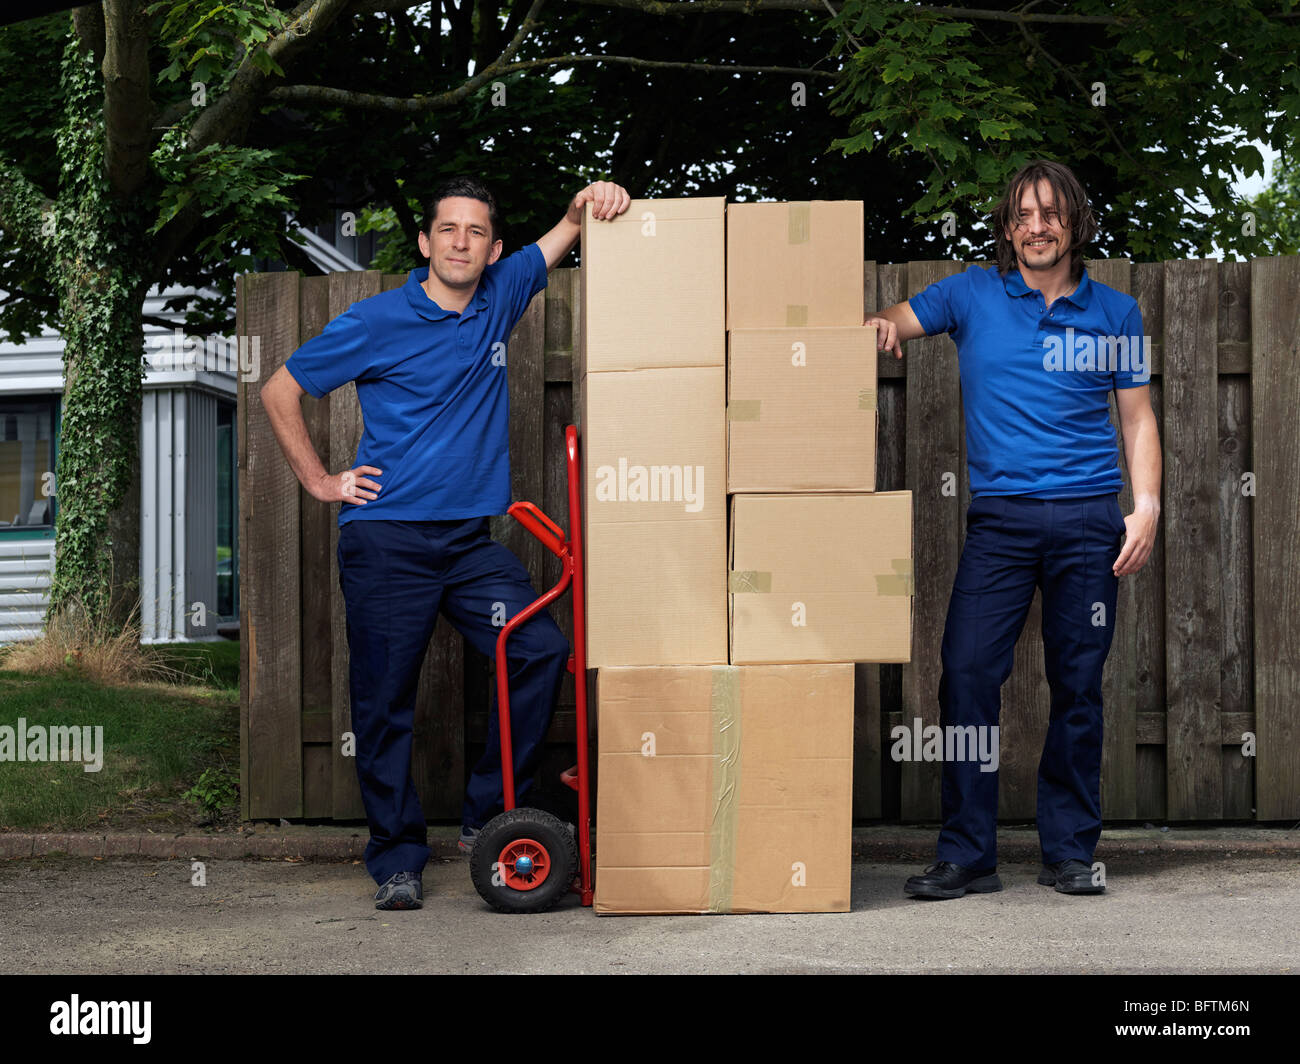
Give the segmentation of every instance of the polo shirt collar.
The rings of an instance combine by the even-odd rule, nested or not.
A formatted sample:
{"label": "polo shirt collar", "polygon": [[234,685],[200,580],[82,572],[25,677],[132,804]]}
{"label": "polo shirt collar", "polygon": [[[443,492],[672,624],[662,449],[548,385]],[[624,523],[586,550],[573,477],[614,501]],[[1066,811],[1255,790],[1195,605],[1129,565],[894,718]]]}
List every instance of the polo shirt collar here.
{"label": "polo shirt collar", "polygon": [[[1081,310],[1088,307],[1091,296],[1091,284],[1086,266],[1082,270],[1080,280],[1074,292],[1062,298],[1071,303]],[[1024,282],[1019,269],[1015,268],[1003,277],[1004,287],[1010,296],[1017,297],[1030,294],[1036,291],[1028,287]]]}
{"label": "polo shirt collar", "polygon": [[[440,320],[444,318],[457,316],[456,312],[443,308],[429,297],[422,286],[428,276],[429,266],[413,269],[403,287],[409,303],[419,315],[430,320]],[[487,310],[488,302],[481,276],[470,305],[477,311]]]}

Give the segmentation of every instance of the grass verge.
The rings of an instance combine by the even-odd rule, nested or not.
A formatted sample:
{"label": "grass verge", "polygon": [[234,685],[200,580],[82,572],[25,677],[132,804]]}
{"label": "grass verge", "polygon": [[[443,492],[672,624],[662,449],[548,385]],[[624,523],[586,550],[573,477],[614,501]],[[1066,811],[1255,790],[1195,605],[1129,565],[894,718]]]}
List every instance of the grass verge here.
{"label": "grass verge", "polygon": [[[12,729],[15,748],[20,717],[30,736],[32,727],[102,728],[101,769],[86,772],[86,750],[82,762],[0,760],[0,830],[35,831],[139,830],[174,831],[204,827],[233,827],[238,824],[239,724],[239,644],[224,642],[140,647],[144,667],[127,652],[117,655],[117,679],[105,679],[103,669],[87,665],[88,649],[79,656],[53,646],[41,651],[19,644],[0,653],[0,729]],[[197,786],[215,809],[185,795]],[[44,662],[33,671],[32,658]],[[138,677],[167,676],[165,680]]]}

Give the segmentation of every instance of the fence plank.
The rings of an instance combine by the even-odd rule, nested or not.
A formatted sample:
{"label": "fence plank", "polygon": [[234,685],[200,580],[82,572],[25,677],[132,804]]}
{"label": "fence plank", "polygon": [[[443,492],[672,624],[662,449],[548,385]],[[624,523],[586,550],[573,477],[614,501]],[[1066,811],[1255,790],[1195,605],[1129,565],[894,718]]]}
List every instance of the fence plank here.
{"label": "fence plank", "polygon": [[[904,490],[907,486],[905,472],[907,425],[905,378],[901,375],[907,354],[900,361],[891,352],[881,352],[878,357],[877,491]],[[901,765],[883,754],[891,748],[890,730],[902,719],[902,679],[904,666],[900,664],[878,665],[880,698],[879,747],[881,751],[880,794],[880,817],[894,819],[900,816]],[[876,265],[877,296],[875,309],[887,308],[907,298],[907,270],[905,265]]]}
{"label": "fence plank", "polygon": [[[959,470],[961,429],[957,354],[951,338],[946,334],[911,341],[906,357],[909,382],[907,399],[906,482],[914,497],[914,625],[911,661],[903,667],[903,722],[910,730],[918,718],[926,725],[939,723],[938,695],[943,627],[960,551],[958,497],[943,494],[944,473]],[[901,815],[906,819],[934,819],[940,812],[940,764],[922,761],[901,764]],[[937,280],[961,272],[961,264],[949,261],[912,262],[907,265],[907,292],[914,295]]]}
{"label": "fence plank", "polygon": [[[319,500],[299,486],[299,518],[300,552],[302,572],[301,591],[302,714],[305,718],[314,713],[332,711],[332,663],[333,649],[331,607],[330,562],[331,528],[337,520],[337,507]],[[304,816],[308,818],[329,817],[332,813],[332,758],[327,751],[320,758],[306,749],[304,765]],[[329,280],[327,275],[300,279],[298,345],[319,334],[329,321]],[[301,405],[309,437],[319,456],[329,456],[330,397],[302,396]],[[332,735],[329,742],[338,745]]]}
{"label": "fence plank", "polygon": [[[872,663],[855,664],[854,697],[854,730],[852,770],[853,788],[851,815],[854,820],[879,818],[881,805],[881,665]],[[868,261],[863,264],[863,302],[864,316],[875,311],[878,294],[876,263]],[[879,433],[879,417],[877,412],[877,437]]]}
{"label": "fence plank", "polygon": [[[249,784],[249,696],[251,627],[248,620],[247,588],[240,597],[239,615],[241,632],[240,645],[240,814],[242,821],[251,819],[249,796],[251,791]],[[250,382],[242,372],[236,381],[237,407],[235,422],[238,505],[238,541],[242,542],[246,554],[247,515],[244,503],[244,489],[248,459],[247,409],[249,385],[260,388],[261,380]],[[252,275],[241,274],[236,276],[236,330],[237,342],[247,343],[247,286]]]}
{"label": "fence plank", "polygon": [[1203,261],[1165,262],[1164,379],[1167,489],[1165,493],[1166,571],[1167,743],[1166,747],[1167,813],[1171,819],[1210,819],[1222,816],[1222,758],[1219,740],[1219,657],[1222,647],[1222,612],[1219,599],[1220,580],[1218,490],[1217,353],[1213,342],[1218,330],[1217,262]]}
{"label": "fence plank", "polygon": [[[341,739],[344,733],[351,731],[349,669],[345,603],[341,592],[337,559],[338,527],[337,512],[331,525],[329,559],[332,649],[331,668],[332,710],[336,740],[331,755],[333,816],[337,819],[359,819],[365,816],[353,757],[343,756]],[[362,419],[354,382],[349,382],[329,393],[329,452],[322,456],[329,472],[334,473],[353,467],[362,429]],[[379,293],[382,275],[375,271],[330,274],[328,307],[330,320],[344,312],[352,303]]]}
{"label": "fence plank", "polygon": [[295,272],[243,277],[243,312],[238,334],[259,339],[258,381],[241,382],[240,437],[247,442],[239,472],[240,542],[244,552],[241,630],[249,648],[240,686],[247,703],[244,785],[247,791],[247,816],[254,818],[302,816],[302,778],[300,608],[299,499],[297,479],[282,454],[261,403],[260,388],[296,348],[298,333],[298,276]]}
{"label": "fence plank", "polygon": [[578,269],[557,269],[550,272],[544,295],[544,328],[545,378],[547,382],[572,382],[574,358],[577,345],[577,324],[575,317],[574,291],[578,287],[579,273]]}
{"label": "fence plank", "polygon": [[[1133,577],[1135,612],[1140,619],[1136,639],[1135,701],[1139,720],[1145,715],[1158,714],[1163,729],[1165,718],[1165,677],[1164,542],[1167,517],[1162,513],[1151,555],[1146,565]],[[1165,752],[1162,739],[1160,745],[1143,745],[1140,734],[1136,739],[1137,819],[1154,822],[1165,819]],[[1162,263],[1139,263],[1132,267],[1133,292],[1142,313],[1144,332],[1153,339],[1153,347],[1163,349],[1164,293],[1164,269]],[[1163,379],[1153,364],[1150,391],[1153,409],[1164,448]]]}
{"label": "fence plank", "polygon": [[[1146,565],[1134,577],[1134,609],[1141,622],[1138,626],[1136,640],[1136,710],[1138,714],[1157,712],[1163,717],[1166,709],[1165,692],[1165,664],[1164,555],[1165,529],[1168,519],[1162,502],[1162,512],[1153,549]],[[1164,269],[1161,263],[1135,264],[1132,271],[1133,294],[1139,303],[1146,335],[1163,340],[1164,318]],[[1150,386],[1152,405],[1164,451],[1163,380],[1153,375]],[[1165,494],[1162,476],[1162,500]]]}
{"label": "fence plank", "polygon": [[[1246,350],[1247,359],[1242,369],[1249,373],[1250,311],[1250,263],[1220,263],[1219,269],[1218,341],[1220,357],[1218,387],[1219,473],[1218,490],[1221,570],[1221,607],[1223,611],[1221,685],[1221,720],[1233,715],[1253,716],[1253,641],[1251,548],[1251,499],[1243,495],[1243,475],[1247,472],[1250,450],[1250,377],[1226,373],[1223,358],[1229,344]],[[1224,799],[1223,816],[1234,819],[1254,818],[1254,758],[1241,756],[1240,731],[1222,748]]]}
{"label": "fence plank", "polygon": [[1295,708],[1300,702],[1300,566],[1300,523],[1297,519],[1297,500],[1300,496],[1300,458],[1295,417],[1300,404],[1300,308],[1295,297],[1300,288],[1300,256],[1253,260],[1251,280],[1252,341],[1251,444],[1256,493],[1253,499],[1255,713],[1258,748],[1256,767],[1256,805],[1258,820],[1293,819],[1300,814],[1300,730]]}
{"label": "fence plank", "polygon": [[[541,497],[544,512],[566,531],[572,531],[568,509],[565,428],[572,423],[571,386],[548,384],[545,391],[544,432],[547,461],[543,470],[543,487]],[[572,648],[573,644],[573,619],[572,592],[568,591],[549,611]],[[540,591],[551,587],[561,578],[560,560],[546,551]],[[561,711],[572,709],[576,704],[573,676],[566,673],[562,681],[557,707]],[[557,741],[553,736],[547,741]]]}
{"label": "fence plank", "polygon": [[[1101,805],[1104,819],[1132,819],[1137,815],[1136,704],[1136,649],[1138,625],[1136,610],[1135,578],[1134,574],[1119,579],[1113,641],[1103,675],[1103,757],[1101,773]],[[1091,261],[1088,268],[1093,279],[1121,292],[1132,294],[1131,265],[1126,259]],[[1116,433],[1118,460],[1124,482],[1119,498],[1125,516],[1133,510],[1133,491],[1116,398],[1112,391],[1109,400],[1111,421]]]}
{"label": "fence plank", "polygon": [[[540,506],[543,495],[544,422],[544,293],[539,293],[531,302],[509,338],[507,363],[510,417],[509,438],[512,501],[529,501]],[[523,563],[535,585],[539,585],[543,577],[543,556],[546,552],[540,542],[512,518],[503,515],[491,518],[492,537],[507,546]]]}
{"label": "fence plank", "polygon": [[[553,270],[545,293],[544,354],[548,382],[544,387],[543,447],[546,457],[542,472],[541,503],[546,514],[567,531],[572,532],[568,503],[567,451],[565,429],[574,422],[573,391],[571,370],[578,341],[578,319],[573,309],[579,278],[578,269]],[[563,720],[576,708],[575,677],[565,673],[557,702],[557,713],[548,736],[548,742],[558,742]],[[574,636],[572,594],[571,590],[550,611],[572,649]],[[560,561],[545,551],[541,582],[546,589],[553,586],[561,576]],[[569,368],[563,382],[550,383],[552,368],[565,362]],[[583,461],[583,440],[579,433],[579,463]]]}

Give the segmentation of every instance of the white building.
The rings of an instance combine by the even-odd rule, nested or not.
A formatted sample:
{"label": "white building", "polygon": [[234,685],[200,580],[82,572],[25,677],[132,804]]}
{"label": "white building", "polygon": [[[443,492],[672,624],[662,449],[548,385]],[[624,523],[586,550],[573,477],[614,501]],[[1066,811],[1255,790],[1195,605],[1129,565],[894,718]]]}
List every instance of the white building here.
{"label": "white building", "polygon": [[[163,310],[165,300],[194,290],[154,287],[145,300],[144,314],[178,322],[175,332],[153,323],[144,325],[146,371],[140,428],[141,548],[140,558],[142,643],[218,639],[218,628],[238,622],[239,598],[236,388],[238,361],[208,358],[180,333],[181,314]],[[19,345],[0,339],[0,644],[37,638],[43,626],[54,559],[54,518],[57,507],[56,470],[63,389],[63,340],[56,331],[47,330]],[[312,262],[326,272],[363,269],[331,242],[306,229],[298,229]],[[206,346],[208,351],[238,349],[228,336]]]}

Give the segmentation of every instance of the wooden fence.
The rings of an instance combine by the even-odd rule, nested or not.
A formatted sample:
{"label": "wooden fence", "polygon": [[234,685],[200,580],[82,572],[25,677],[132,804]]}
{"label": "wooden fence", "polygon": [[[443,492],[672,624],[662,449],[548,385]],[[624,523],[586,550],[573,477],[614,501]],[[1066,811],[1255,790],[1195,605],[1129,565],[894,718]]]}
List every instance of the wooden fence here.
{"label": "wooden fence", "polygon": [[[1138,299],[1154,350],[1151,390],[1164,456],[1163,511],[1154,552],[1141,573],[1121,578],[1117,627],[1104,681],[1103,815],[1107,820],[1295,820],[1300,811],[1300,256],[1239,263],[1093,261],[1091,276]],[[244,817],[363,819],[354,761],[341,753],[340,736],[349,729],[347,643],[336,559],[336,510],[300,490],[261,408],[258,389],[292,352],[355,301],[403,284],[406,276],[363,272],[302,279],[295,273],[247,275],[238,284],[238,334],[260,337],[260,378],[240,383],[238,424],[242,591],[241,754]],[[880,358],[878,490],[910,488],[915,496],[915,625],[910,665],[857,665],[854,812],[857,819],[935,820],[939,812],[939,764],[890,760],[890,728],[901,722],[938,723],[939,651],[947,602],[958,562],[969,496],[956,350],[947,335],[910,342],[903,359]],[[512,492],[567,524],[562,428],[576,416],[572,364],[580,297],[577,270],[555,270],[518,325],[509,344]],[[415,722],[414,776],[429,820],[458,818],[469,759],[486,735],[489,666],[440,618],[420,679]],[[1037,595],[1002,696],[1000,810],[1004,820],[1033,820],[1037,767],[1049,711]],[[351,467],[362,425],[354,388],[350,384],[321,399],[303,398],[309,433],[328,470]],[[873,312],[965,268],[955,262],[916,262],[904,265],[865,264],[864,309]],[[556,581],[559,565],[533,538],[505,518],[493,518],[493,533],[522,559],[539,590]],[[573,680],[567,676],[549,741],[564,764],[575,739]],[[552,612],[567,636],[572,626],[562,607]],[[956,474],[957,494],[944,493],[945,473]]]}

